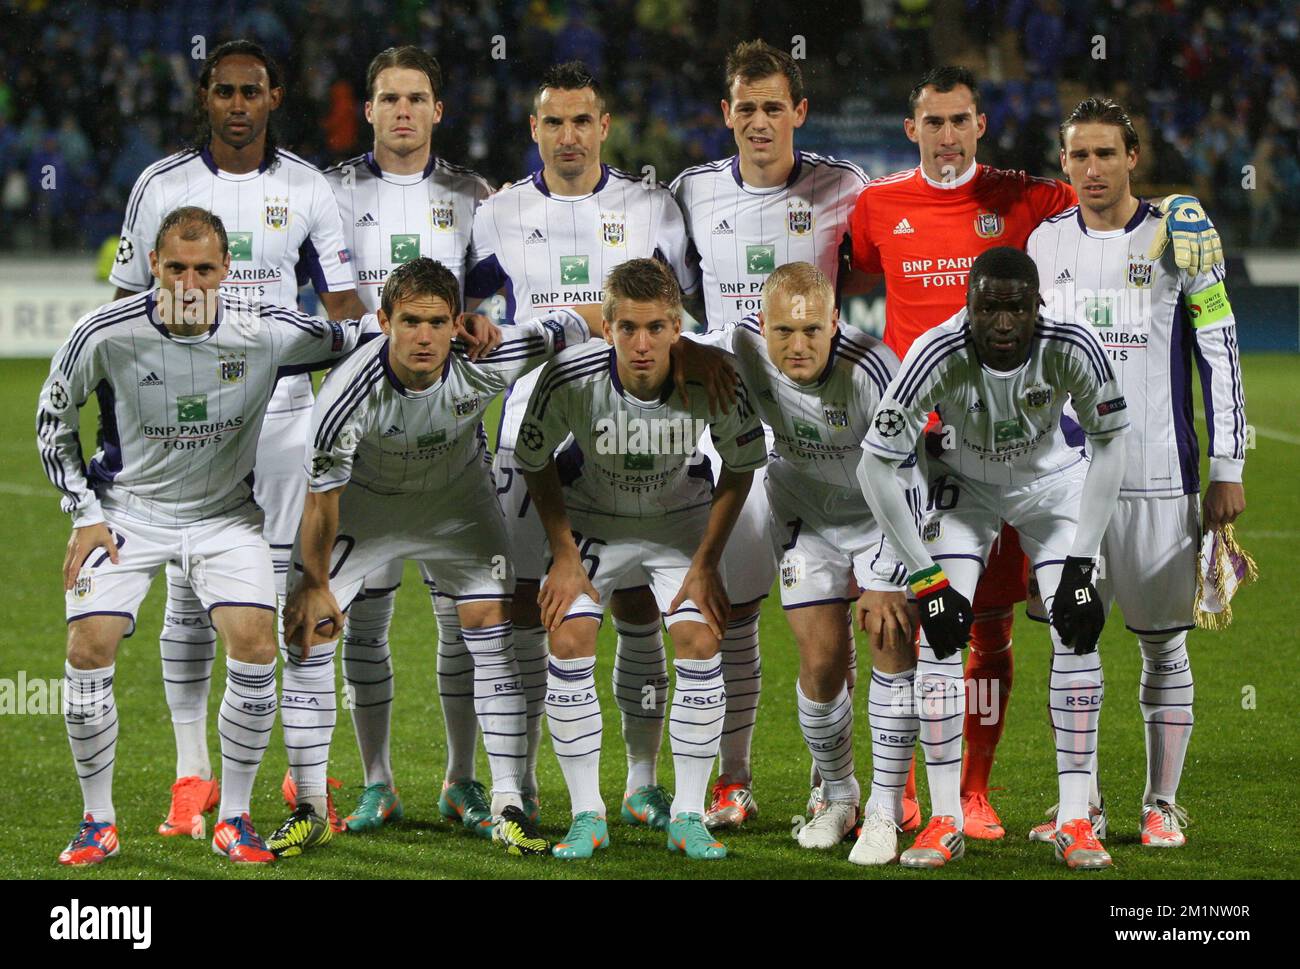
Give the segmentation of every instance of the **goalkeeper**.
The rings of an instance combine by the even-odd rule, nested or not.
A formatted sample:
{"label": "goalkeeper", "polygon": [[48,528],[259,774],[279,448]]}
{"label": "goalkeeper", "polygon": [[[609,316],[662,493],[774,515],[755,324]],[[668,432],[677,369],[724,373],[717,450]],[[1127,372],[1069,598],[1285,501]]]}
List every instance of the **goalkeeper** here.
{"label": "goalkeeper", "polygon": [[[920,741],[924,747],[932,806],[931,821],[899,860],[908,867],[937,868],[964,855],[960,778],[962,723],[965,705],[961,649],[967,644],[973,615],[970,600],[1004,520],[1015,529],[1031,561],[1051,615],[1053,654],[1049,699],[1055,735],[1060,794],[1055,854],[1071,868],[1105,868],[1112,862],[1090,827],[1088,804],[1091,763],[1103,690],[1097,643],[1105,618],[1091,572],[1124,475],[1123,433],[1128,429],[1127,407],[1114,371],[1090,327],[1042,319],[1037,268],[1025,253],[1007,246],[984,251],[971,266],[965,309],[916,339],[886,392],[865,441],[858,477],[874,514],[908,568],[921,615],[922,636],[916,683]],[[939,412],[943,425],[941,457],[930,461],[927,507],[919,535],[894,479],[895,467],[913,454],[931,411]],[[1089,462],[1067,444],[1059,418],[1068,397],[1088,438]]]}

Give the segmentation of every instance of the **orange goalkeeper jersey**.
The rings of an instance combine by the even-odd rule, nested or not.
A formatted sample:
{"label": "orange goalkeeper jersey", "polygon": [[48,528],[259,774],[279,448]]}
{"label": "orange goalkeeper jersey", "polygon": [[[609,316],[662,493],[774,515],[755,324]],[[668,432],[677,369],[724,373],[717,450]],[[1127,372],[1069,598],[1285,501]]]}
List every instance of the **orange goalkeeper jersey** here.
{"label": "orange goalkeeper jersey", "polygon": [[883,340],[901,359],[918,336],[951,317],[965,305],[969,268],[976,257],[989,248],[1009,245],[1023,250],[1031,232],[1045,219],[1078,202],[1070,184],[978,164],[953,187],[937,187],[926,179],[919,167],[870,181],[859,195],[850,222],[854,268],[886,277],[886,322]]}

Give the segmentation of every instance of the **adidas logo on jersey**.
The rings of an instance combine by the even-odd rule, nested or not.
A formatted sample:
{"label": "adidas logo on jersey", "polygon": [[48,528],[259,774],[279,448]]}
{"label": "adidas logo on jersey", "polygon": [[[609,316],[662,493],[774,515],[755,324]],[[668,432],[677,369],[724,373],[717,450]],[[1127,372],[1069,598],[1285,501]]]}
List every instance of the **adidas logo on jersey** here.
{"label": "adidas logo on jersey", "polygon": [[399,425],[393,424],[388,429],[383,432],[382,437],[387,438],[395,436],[403,433],[403,429]]}
{"label": "adidas logo on jersey", "polygon": [[151,371],[151,372],[139,381],[139,386],[143,387],[152,386],[161,386],[163,383],[156,373]]}
{"label": "adidas logo on jersey", "polygon": [[368,211],[361,218],[356,221],[355,226],[358,227],[372,227],[377,225],[378,223]]}
{"label": "adidas logo on jersey", "polygon": [[893,234],[897,235],[906,234],[913,234],[915,231],[906,217],[903,217],[893,230]]}
{"label": "adidas logo on jersey", "polygon": [[547,238],[544,232],[540,229],[534,228],[523,240],[524,245],[538,244],[547,242]]}
{"label": "adidas logo on jersey", "polygon": [[1055,283],[1060,284],[1069,283],[1073,281],[1070,271],[1067,268],[1060,273],[1056,278]]}
{"label": "adidas logo on jersey", "polygon": [[730,226],[728,221],[724,219],[724,220],[717,224],[712,231],[712,234],[717,235],[734,235],[734,229]]}
{"label": "adidas logo on jersey", "polygon": [[968,413],[987,413],[987,408],[982,399],[977,398],[968,408]]}

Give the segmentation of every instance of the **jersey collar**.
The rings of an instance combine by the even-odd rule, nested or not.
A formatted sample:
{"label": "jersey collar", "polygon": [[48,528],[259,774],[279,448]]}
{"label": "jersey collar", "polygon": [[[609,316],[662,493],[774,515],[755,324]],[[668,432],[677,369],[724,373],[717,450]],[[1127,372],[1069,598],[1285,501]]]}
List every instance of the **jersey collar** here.
{"label": "jersey collar", "polygon": [[752,194],[768,194],[774,191],[788,189],[796,182],[800,174],[803,162],[803,152],[797,149],[794,152],[794,163],[785,184],[778,189],[768,188],[762,189],[746,185],[741,174],[739,153],[731,158],[730,170],[736,185],[743,190]]}
{"label": "jersey collar", "polygon": [[[610,377],[615,391],[621,396],[634,403],[647,404],[651,403],[628,393],[622,384],[617,372],[617,361],[615,348],[611,346],[608,352],[608,362]],[[675,387],[671,375],[661,389],[657,403],[659,405],[666,403],[674,391]]]}
{"label": "jersey collar", "polygon": [[199,152],[199,157],[212,174],[230,179],[244,179],[254,175],[259,175],[265,172],[269,166],[265,159],[260,163],[255,173],[246,173],[237,175],[220,170],[211,154],[209,145],[205,145]]}
{"label": "jersey collar", "polygon": [[389,349],[390,341],[389,337],[383,337],[379,352],[382,369],[391,386],[403,396],[415,398],[427,396],[443,386],[449,373],[454,350],[449,351],[438,381],[422,391],[411,390],[404,385],[392,369],[389,358]]}
{"label": "jersey collar", "polygon": [[563,200],[574,200],[591,197],[600,192],[607,184],[609,177],[609,165],[601,163],[601,177],[591,192],[587,195],[577,197],[559,196],[552,196],[545,182],[542,169],[537,170],[530,176],[534,186],[540,193],[549,198],[553,197]]}
{"label": "jersey collar", "polygon": [[932,188],[944,191],[953,190],[965,186],[975,179],[982,165],[976,162],[961,176],[949,182],[935,181],[925,174],[923,167],[918,164],[916,171],[923,182]]}
{"label": "jersey collar", "polygon": [[[385,178],[385,174],[376,161],[372,150],[365,153],[363,157],[364,163],[374,176],[381,178]],[[437,157],[435,153],[431,151],[428,161],[422,173],[421,180],[428,178],[436,166],[437,162]]]}
{"label": "jersey collar", "polygon": [[[1152,208],[1146,200],[1139,198],[1139,203],[1133,215],[1123,228],[1120,234],[1127,234],[1137,229],[1143,222]],[[1116,235],[1113,231],[1103,232],[1096,230],[1090,230],[1086,225],[1082,217],[1082,203],[1076,207],[1076,221],[1079,228],[1086,236],[1097,238],[1104,238]]]}
{"label": "jersey collar", "polygon": [[173,341],[184,344],[189,344],[202,342],[213,335],[222,321],[225,301],[225,297],[219,296],[217,300],[216,315],[206,334],[195,336],[180,336],[174,333],[161,321],[156,312],[157,306],[156,294],[157,288],[146,293],[144,308],[146,316],[150,324],[166,338]]}

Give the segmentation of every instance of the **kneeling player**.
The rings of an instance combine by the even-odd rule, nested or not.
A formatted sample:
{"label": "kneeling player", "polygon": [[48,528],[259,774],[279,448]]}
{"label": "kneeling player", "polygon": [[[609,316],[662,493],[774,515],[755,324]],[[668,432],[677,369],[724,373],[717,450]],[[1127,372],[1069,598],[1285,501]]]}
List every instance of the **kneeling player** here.
{"label": "kneeling player", "polygon": [[[521,783],[525,751],[525,710],[508,611],[515,582],[501,515],[485,461],[480,420],[495,396],[568,344],[587,340],[589,332],[579,315],[566,311],[523,323],[495,350],[476,363],[451,342],[459,305],[459,286],[452,272],[430,258],[418,258],[396,269],[386,283],[379,319],[387,337],[332,372],[313,408],[310,479],[285,612],[285,637],[296,669],[295,689],[318,695],[333,695],[335,638],[344,624],[338,603],[351,603],[372,570],[395,559],[420,561],[442,594],[456,600],[464,640],[474,660],[474,702],[493,777],[494,797],[482,831],[514,853],[543,853],[548,845],[522,810]],[[297,808],[267,843],[276,854],[292,855],[330,840],[331,830],[323,817],[326,770],[333,720],[332,712],[311,723],[298,721],[299,735],[318,755],[293,767],[299,796]]]}
{"label": "kneeling player", "polygon": [[[1128,429],[1127,407],[1105,353],[1090,329],[1040,318],[1038,274],[1028,255],[1002,246],[979,256],[971,267],[966,310],[920,337],[909,350],[874,419],[860,468],[860,480],[873,511],[907,564],[921,615],[922,641],[917,687],[920,740],[925,750],[932,803],[932,820],[899,861],[910,867],[937,868],[965,853],[960,793],[961,731],[965,702],[959,648],[966,646],[972,615],[970,599],[1003,520],[1016,529],[1031,560],[1051,616],[1053,653],[1049,703],[1055,733],[1060,794],[1056,854],[1072,868],[1109,867],[1111,860],[1095,836],[1088,818],[1089,781],[1102,695],[1102,672],[1096,646],[1105,618],[1090,575],[1125,471],[1122,433]],[[909,457],[932,409],[940,413],[948,444],[932,473],[928,516],[920,536],[895,482],[894,467]],[[1088,438],[1089,463],[1066,443],[1059,418],[1068,395]]]}
{"label": "kneeling player", "polygon": [[[905,596],[906,569],[884,538],[862,494],[855,473],[871,418],[899,363],[894,353],[874,337],[838,326],[832,283],[809,263],[790,263],[777,268],[764,283],[761,314],[700,338],[731,350],[760,417],[773,430],[775,450],[765,480],[780,571],[782,604],[799,648],[800,668],[795,697],[800,726],[820,776],[823,807],[798,831],[797,840],[805,848],[832,849],[854,830],[859,820],[860,787],[854,772],[852,697],[846,684],[853,636],[845,621],[846,607],[858,597],[859,622],[871,635],[873,667],[869,699],[874,774],[866,821],[849,860],[862,864],[885,864],[897,858],[897,825],[903,820],[902,795],[917,727],[913,701],[915,658]],[[899,484],[913,509],[920,505],[920,478],[913,459],[904,463]]]}
{"label": "kneeling player", "polygon": [[[551,646],[546,703],[551,735],[571,797],[572,826],[553,852],[560,858],[586,858],[609,841],[599,785],[602,722],[594,684],[594,654],[603,605],[617,588],[649,584],[674,642],[676,683],[668,719],[677,786],[668,829],[668,847],[695,859],[722,859],[726,852],[703,825],[703,809],[710,767],[718,751],[726,700],[719,650],[730,610],[719,569],[720,556],[749,489],[754,469],[766,461],[762,429],[740,385],[737,400],[721,418],[712,419],[702,391],[686,402],[670,381],[670,351],[681,335],[681,293],[672,272],[654,259],[633,259],[619,265],[606,277],[602,315],[607,347],[595,344],[568,351],[546,366],[534,388],[516,445],[515,461],[524,469],[530,494],[545,527],[553,557],[539,599]],[[693,455],[706,428],[726,462],[716,489]],[[571,431],[579,451],[568,470],[577,477],[563,489],[552,454]]]}

